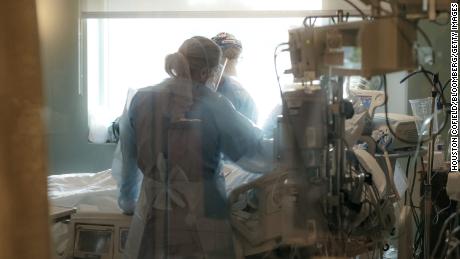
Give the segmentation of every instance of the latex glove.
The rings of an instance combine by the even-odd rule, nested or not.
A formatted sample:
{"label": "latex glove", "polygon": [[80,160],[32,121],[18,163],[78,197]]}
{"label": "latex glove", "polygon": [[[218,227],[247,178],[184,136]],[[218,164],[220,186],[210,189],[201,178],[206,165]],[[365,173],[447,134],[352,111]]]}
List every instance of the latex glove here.
{"label": "latex glove", "polygon": [[120,208],[123,212],[124,214],[131,215],[133,214],[136,206],[136,201],[132,199],[128,199],[118,198],[118,204]]}

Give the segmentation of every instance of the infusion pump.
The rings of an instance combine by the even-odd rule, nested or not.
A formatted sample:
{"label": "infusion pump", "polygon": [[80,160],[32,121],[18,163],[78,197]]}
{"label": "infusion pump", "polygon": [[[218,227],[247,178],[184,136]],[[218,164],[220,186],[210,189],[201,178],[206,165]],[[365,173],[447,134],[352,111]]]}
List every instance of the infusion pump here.
{"label": "infusion pump", "polygon": [[72,216],[69,227],[70,241],[66,254],[66,259],[80,259],[84,258],[99,259],[121,259],[124,251],[130,225],[131,221],[131,217],[123,214],[109,213],[77,213]]}

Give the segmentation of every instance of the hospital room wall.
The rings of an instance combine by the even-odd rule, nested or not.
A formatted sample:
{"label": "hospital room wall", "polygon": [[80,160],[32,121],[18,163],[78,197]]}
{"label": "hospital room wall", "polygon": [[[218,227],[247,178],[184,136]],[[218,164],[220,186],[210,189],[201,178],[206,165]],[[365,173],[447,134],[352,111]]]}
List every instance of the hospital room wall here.
{"label": "hospital room wall", "polygon": [[80,94],[79,87],[78,59],[79,11],[79,1],[45,0],[37,0],[37,8],[39,25],[42,65],[45,90],[46,106],[44,113],[47,125],[46,135],[48,142],[49,170],[50,174],[77,172],[95,172],[107,169],[111,166],[112,156],[115,146],[108,144],[92,144],[88,142],[87,108],[84,88]]}

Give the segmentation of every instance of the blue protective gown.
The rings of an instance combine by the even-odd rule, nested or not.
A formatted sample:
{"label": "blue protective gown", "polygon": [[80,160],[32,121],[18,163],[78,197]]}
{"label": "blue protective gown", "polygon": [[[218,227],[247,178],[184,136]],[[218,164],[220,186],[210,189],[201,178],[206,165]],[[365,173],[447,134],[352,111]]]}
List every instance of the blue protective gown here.
{"label": "blue protective gown", "polygon": [[231,77],[227,76],[223,76],[220,83],[217,91],[228,99],[234,106],[236,110],[244,115],[255,123],[257,122],[258,116],[257,107],[253,99],[247,91],[243,87],[240,83]]}
{"label": "blue protective gown", "polygon": [[[227,99],[203,86],[196,86],[193,105],[186,115],[187,119],[199,120],[199,132],[201,137],[197,138],[198,144],[191,139],[190,145],[198,147],[199,158],[193,158],[194,152],[190,153],[191,159],[200,160],[201,165],[200,180],[183,185],[170,192],[178,194],[170,202],[172,210],[163,210],[160,197],[161,183],[164,177],[163,160],[167,143],[169,128],[169,107],[172,93],[169,89],[175,79],[170,79],[156,86],[140,89],[131,102],[129,111],[124,113],[120,122],[120,143],[122,158],[119,205],[127,213],[132,212],[138,194],[137,185],[139,178],[138,167],[142,173],[143,177],[139,200],[136,205],[125,251],[126,258],[163,258],[166,250],[169,258],[233,258],[233,254],[231,230],[227,220],[228,215],[223,180],[218,173],[222,153],[235,162],[241,157],[255,152],[262,137],[261,133],[250,120],[240,114]],[[166,218],[172,221],[186,214],[176,225],[184,224],[184,230],[173,230],[173,226],[164,233]],[[189,212],[191,203],[201,204],[202,212],[195,214]],[[169,168],[170,177],[176,178]],[[164,244],[165,236],[168,241]]]}

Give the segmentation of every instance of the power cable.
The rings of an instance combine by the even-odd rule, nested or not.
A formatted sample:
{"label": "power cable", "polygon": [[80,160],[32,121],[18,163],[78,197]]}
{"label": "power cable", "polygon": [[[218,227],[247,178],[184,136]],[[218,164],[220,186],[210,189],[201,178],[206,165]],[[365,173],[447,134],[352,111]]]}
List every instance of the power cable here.
{"label": "power cable", "polygon": [[350,0],[343,0],[346,2],[350,5],[357,11],[361,14],[361,15],[364,20],[366,16],[364,12],[355,4]]}
{"label": "power cable", "polygon": [[453,219],[457,217],[459,213],[460,212],[456,212],[452,214],[445,220],[445,221],[441,229],[438,239],[430,257],[434,259],[437,251],[441,243],[442,237],[443,237],[449,222]]}

